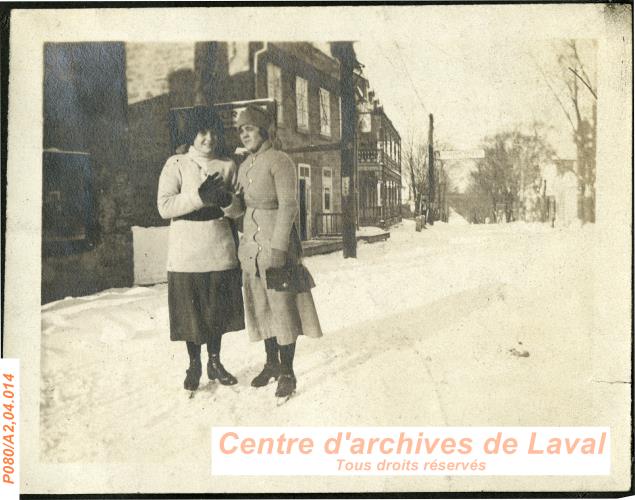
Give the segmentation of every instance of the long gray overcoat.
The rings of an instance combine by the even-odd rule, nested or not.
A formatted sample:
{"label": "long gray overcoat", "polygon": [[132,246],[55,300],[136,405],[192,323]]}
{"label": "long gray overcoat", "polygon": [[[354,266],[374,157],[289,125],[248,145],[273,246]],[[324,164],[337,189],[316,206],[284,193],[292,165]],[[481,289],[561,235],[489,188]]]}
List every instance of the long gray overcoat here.
{"label": "long gray overcoat", "polygon": [[238,181],[244,192],[245,210],[243,222],[243,234],[240,241],[238,255],[243,271],[243,283],[246,325],[250,340],[255,341],[276,337],[280,345],[294,343],[300,333],[312,337],[322,337],[322,332],[310,289],[299,293],[266,289],[265,270],[270,267],[272,248],[287,252],[287,266],[294,270],[301,261],[301,247],[294,225],[298,212],[296,167],[287,154],[273,149],[267,140],[257,152],[252,154],[239,166]]}

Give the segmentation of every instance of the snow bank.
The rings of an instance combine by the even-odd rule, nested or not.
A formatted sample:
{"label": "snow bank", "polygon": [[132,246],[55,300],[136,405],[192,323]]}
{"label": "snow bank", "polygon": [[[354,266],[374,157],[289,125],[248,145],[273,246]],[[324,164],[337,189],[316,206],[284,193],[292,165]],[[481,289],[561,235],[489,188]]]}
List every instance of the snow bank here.
{"label": "snow bank", "polygon": [[[346,425],[586,425],[589,414],[570,410],[574,401],[587,402],[595,391],[619,391],[622,387],[589,387],[591,355],[593,289],[581,270],[589,268],[594,242],[593,231],[555,230],[545,225],[520,224],[482,225],[437,224],[417,233],[413,221],[406,220],[392,228],[389,241],[358,246],[358,259],[343,259],[340,252],[305,259],[315,279],[314,297],[325,335],[321,340],[299,339],[295,366],[299,393],[280,408],[274,398],[275,384],[257,390],[249,385],[265,361],[262,343],[250,344],[244,331],[227,334],[223,340],[223,363],[239,380],[238,386],[224,387],[204,379],[193,400],[181,388],[188,359],[183,343],[169,342],[167,285],[105,292],[92,297],[59,301],[42,308],[41,460],[45,462],[82,463],[129,463],[132,471],[141,463],[171,471],[155,481],[142,474],[130,474],[125,486],[136,491],[227,492],[228,483],[210,476],[209,435],[211,425],[311,426]],[[267,477],[267,484],[238,479],[230,484],[245,491],[303,487],[299,484]],[[95,487],[98,477],[73,477],[79,492]],[[423,491],[425,478],[414,478],[410,488]],[[398,478],[386,478],[385,488],[399,487]],[[120,491],[116,482],[109,482],[102,489]]]}

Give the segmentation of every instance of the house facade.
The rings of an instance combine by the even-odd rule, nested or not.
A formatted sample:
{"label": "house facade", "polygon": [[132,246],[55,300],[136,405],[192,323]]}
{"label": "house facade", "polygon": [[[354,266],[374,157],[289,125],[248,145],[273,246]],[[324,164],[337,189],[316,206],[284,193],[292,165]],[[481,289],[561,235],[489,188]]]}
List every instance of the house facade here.
{"label": "house facade", "polygon": [[132,286],[134,279],[133,227],[165,227],[169,222],[161,219],[156,208],[158,178],[166,159],[175,153],[167,117],[176,108],[258,99],[270,99],[276,102],[279,142],[297,164],[300,196],[300,231],[304,240],[334,229],[341,211],[340,176],[340,128],[339,63],[328,54],[328,46],[319,48],[310,43],[229,43],[207,42],[163,43],[80,42],[45,44],[43,158],[42,302],[47,302],[68,296],[85,295],[107,288]]}
{"label": "house facade", "polygon": [[313,44],[302,42],[288,43],[256,42],[222,42],[214,45],[214,64],[207,102],[217,103],[263,99],[275,100],[277,111],[277,136],[280,148],[291,156],[297,167],[300,211],[298,222],[301,239],[305,240],[334,231],[340,223],[341,205],[340,112],[339,77],[339,62],[328,54],[328,46],[320,49]]}
{"label": "house facade", "polygon": [[355,76],[358,96],[358,127],[357,131],[358,169],[358,225],[389,225],[401,219],[402,188],[401,165],[401,137],[379,102],[369,88],[368,81],[359,74]]}

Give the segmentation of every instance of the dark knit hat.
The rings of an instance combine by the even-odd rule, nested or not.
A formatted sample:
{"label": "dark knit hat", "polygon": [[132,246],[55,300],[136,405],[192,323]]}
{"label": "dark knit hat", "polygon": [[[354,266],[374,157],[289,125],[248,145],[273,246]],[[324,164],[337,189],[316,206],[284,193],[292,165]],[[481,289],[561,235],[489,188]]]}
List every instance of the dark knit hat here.
{"label": "dark knit hat", "polygon": [[248,105],[240,114],[237,121],[237,128],[247,124],[256,126],[263,129],[268,129],[272,122],[270,115],[266,111],[259,107],[252,105]]}
{"label": "dark knit hat", "polygon": [[214,109],[206,106],[193,106],[195,107],[172,108],[169,113],[168,120],[168,124],[170,131],[171,146],[173,150],[185,144],[192,145],[198,133],[207,130],[212,130],[217,140],[217,146],[219,151],[223,150],[225,134],[222,119]]}

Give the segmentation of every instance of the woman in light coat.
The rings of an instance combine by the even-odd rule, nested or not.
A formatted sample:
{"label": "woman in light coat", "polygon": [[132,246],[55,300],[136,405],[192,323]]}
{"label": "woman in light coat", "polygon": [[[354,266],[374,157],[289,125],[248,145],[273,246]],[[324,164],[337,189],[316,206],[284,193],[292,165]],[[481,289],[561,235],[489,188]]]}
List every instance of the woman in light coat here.
{"label": "woman in light coat", "polygon": [[167,269],[168,273],[168,295],[171,341],[186,341],[189,361],[183,388],[193,391],[197,389],[202,374],[201,345],[206,344],[209,357],[206,371],[210,380],[218,379],[223,386],[237,384],[237,379],[225,369],[220,360],[221,339],[224,332],[244,330],[244,315],[239,264],[237,258],[236,239],[229,219],[239,217],[243,211],[241,199],[234,194],[232,188],[236,181],[237,171],[235,163],[220,157],[223,147],[223,124],[211,109],[202,107],[194,109],[188,124],[189,150],[184,154],[177,154],[168,159],[160,176],[158,190],[158,211],[163,218],[170,220]]}
{"label": "woman in light coat", "polygon": [[295,223],[298,211],[296,167],[288,155],[273,148],[268,131],[272,124],[272,118],[258,107],[249,106],[239,116],[237,123],[242,143],[251,152],[239,169],[238,183],[243,191],[245,207],[243,222],[243,234],[239,247],[239,258],[242,265],[246,323],[250,341],[265,341],[266,363],[260,374],[253,379],[252,386],[263,387],[273,379],[278,381],[276,396],[285,397],[295,392],[296,380],[293,368],[296,340],[299,334],[319,338],[322,333],[310,290],[314,284],[308,272],[301,264],[301,247]]}

